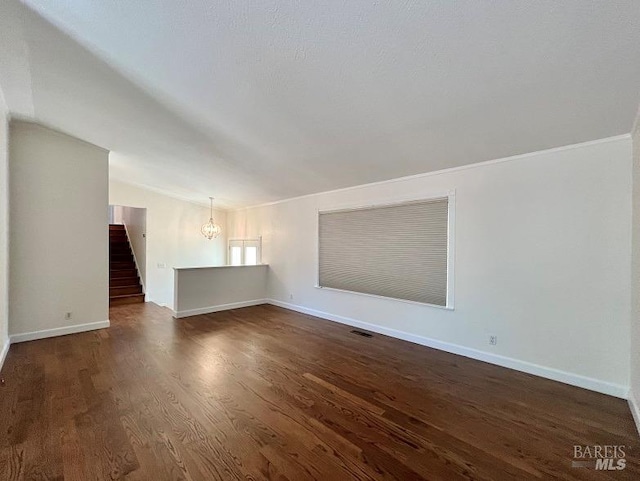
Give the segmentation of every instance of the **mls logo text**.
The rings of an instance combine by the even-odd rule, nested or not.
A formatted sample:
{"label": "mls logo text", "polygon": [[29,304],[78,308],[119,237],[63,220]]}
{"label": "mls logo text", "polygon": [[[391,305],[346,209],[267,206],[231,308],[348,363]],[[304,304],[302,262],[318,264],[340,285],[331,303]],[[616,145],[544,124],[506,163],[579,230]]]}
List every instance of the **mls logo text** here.
{"label": "mls logo text", "polygon": [[626,469],[626,458],[625,445],[574,445],[573,454],[572,467],[577,468],[586,468],[604,471],[614,471]]}

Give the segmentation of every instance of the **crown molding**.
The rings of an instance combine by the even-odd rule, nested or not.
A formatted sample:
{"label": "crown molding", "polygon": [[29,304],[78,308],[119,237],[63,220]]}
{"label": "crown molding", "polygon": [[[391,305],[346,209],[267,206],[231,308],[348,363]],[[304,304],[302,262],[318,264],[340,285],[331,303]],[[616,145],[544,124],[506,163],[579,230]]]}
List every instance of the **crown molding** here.
{"label": "crown molding", "polygon": [[508,162],[523,160],[542,155],[576,149],[625,140],[631,140],[631,133],[625,134],[573,144],[557,147],[485,161],[428,172],[363,184],[331,190],[318,192],[250,206],[233,209],[228,210],[231,212],[236,212],[275,205],[316,196],[336,193],[375,186],[407,181],[461,171]]}

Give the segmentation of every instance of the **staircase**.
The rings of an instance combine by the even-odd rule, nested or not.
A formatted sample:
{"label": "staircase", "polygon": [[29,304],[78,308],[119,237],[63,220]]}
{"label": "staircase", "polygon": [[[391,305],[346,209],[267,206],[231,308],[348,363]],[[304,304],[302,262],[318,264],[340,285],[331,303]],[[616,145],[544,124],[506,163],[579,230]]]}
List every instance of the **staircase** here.
{"label": "staircase", "polygon": [[110,269],[109,292],[109,305],[113,306],[126,304],[141,303],[145,302],[145,295],[142,291],[142,288],[127,234],[124,225],[110,224],[109,229],[109,253]]}

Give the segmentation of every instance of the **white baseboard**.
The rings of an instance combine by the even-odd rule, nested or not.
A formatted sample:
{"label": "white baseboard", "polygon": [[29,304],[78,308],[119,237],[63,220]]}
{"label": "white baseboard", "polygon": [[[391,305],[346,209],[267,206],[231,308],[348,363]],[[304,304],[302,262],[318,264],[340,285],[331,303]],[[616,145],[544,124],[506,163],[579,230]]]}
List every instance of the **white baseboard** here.
{"label": "white baseboard", "polygon": [[1,349],[0,354],[0,371],[2,368],[5,360],[9,350],[10,345],[10,341],[11,340],[7,339]]}
{"label": "white baseboard", "polygon": [[257,300],[244,301],[213,306],[210,306],[202,308],[179,311],[173,311],[173,318],[181,318],[204,314],[252,306],[264,304],[271,302],[267,299],[255,299]]}
{"label": "white baseboard", "polygon": [[620,398],[626,399],[628,395],[628,387],[536,364],[471,348],[376,325],[370,323],[336,315],[272,299],[268,299],[270,304],[321,318],[374,332],[429,347],[504,367],[527,373]]}
{"label": "white baseboard", "polygon": [[628,396],[628,402],[635,424],[639,434],[640,434],[640,405],[636,399],[632,391],[630,389]]}
{"label": "white baseboard", "polygon": [[11,344],[54,337],[83,332],[100,329],[107,328],[110,326],[110,320],[81,324],[45,330],[10,335],[10,342]]}
{"label": "white baseboard", "polygon": [[[626,386],[612,383],[528,362],[425,337],[317,310],[273,299],[258,299],[176,312],[172,310],[174,318],[180,318],[263,304],[267,303],[327,320],[359,328],[444,351],[557,381],[620,398],[627,399],[637,427],[640,433],[640,405]],[[11,335],[0,351],[0,370],[2,367],[10,344],[106,328],[110,327],[110,320],[45,330]]]}

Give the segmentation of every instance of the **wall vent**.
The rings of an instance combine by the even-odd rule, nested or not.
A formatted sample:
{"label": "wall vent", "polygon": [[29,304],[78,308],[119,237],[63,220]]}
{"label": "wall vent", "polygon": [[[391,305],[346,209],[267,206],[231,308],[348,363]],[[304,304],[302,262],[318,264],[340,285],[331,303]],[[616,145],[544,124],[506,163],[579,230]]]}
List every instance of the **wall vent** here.
{"label": "wall vent", "polygon": [[364,337],[370,338],[374,336],[373,335],[369,333],[357,330],[351,330],[350,332],[357,335]]}

